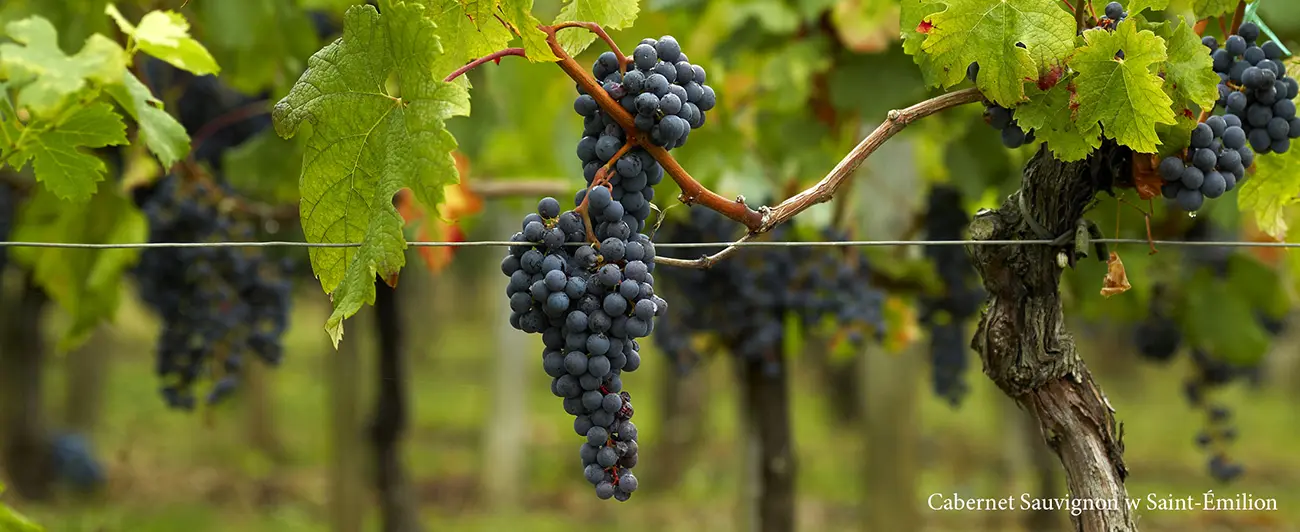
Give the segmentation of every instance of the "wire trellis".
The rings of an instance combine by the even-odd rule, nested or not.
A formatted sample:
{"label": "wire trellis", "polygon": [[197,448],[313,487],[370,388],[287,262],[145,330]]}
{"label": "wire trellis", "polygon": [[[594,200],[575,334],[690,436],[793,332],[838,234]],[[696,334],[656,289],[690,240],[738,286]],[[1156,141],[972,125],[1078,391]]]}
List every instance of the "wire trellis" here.
{"label": "wire trellis", "polygon": [[[1000,245],[1054,245],[1054,240],[1038,239],[1021,240],[864,240],[842,241],[739,241],[680,243],[667,242],[654,244],[656,248],[791,247],[869,247]],[[317,243],[298,241],[174,242],[97,243],[0,241],[0,248],[17,247],[103,250],[108,249],[192,248],[226,248],[230,247],[251,248],[282,247],[317,248],[351,248],[363,246],[361,242],[339,243]],[[1110,244],[1205,247],[1300,248],[1300,242],[1250,241],[1191,241],[1101,238],[1090,241]],[[538,242],[485,241],[407,241],[409,247],[501,247],[519,245],[543,245]],[[566,243],[567,246],[580,246],[584,243]]]}

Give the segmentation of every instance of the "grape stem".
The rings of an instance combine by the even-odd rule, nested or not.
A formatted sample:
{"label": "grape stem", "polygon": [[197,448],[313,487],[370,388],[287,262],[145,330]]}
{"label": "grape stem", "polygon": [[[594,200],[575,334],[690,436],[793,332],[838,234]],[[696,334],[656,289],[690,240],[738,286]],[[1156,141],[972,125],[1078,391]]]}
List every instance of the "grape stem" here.
{"label": "grape stem", "polygon": [[1085,28],[1085,19],[1084,15],[1085,11],[1085,5],[1089,0],[1077,0],[1078,2],[1077,6],[1070,6],[1068,0],[1063,0],[1070,9],[1070,10],[1074,12],[1075,18],[1076,31],[1081,34]]}
{"label": "grape stem", "polygon": [[455,70],[444,79],[444,82],[450,82],[469,71],[487,62],[494,62],[499,64],[501,58],[509,56],[515,56],[526,57],[524,48],[507,48],[479,58]]}
{"label": "grape stem", "polygon": [[[623,54],[617,44],[609,35],[603,27],[595,22],[575,21],[566,21],[554,25],[550,27],[551,31],[547,32],[550,37],[554,37],[555,33],[562,29],[575,28],[583,28],[595,34],[604,41],[615,55],[618,61],[620,70],[620,74],[625,73],[627,65],[631,62],[631,59]],[[547,31],[544,27],[542,31]]]}
{"label": "grape stem", "polygon": [[[757,235],[768,231],[814,205],[828,201],[854,174],[863,161],[882,145],[912,122],[950,108],[979,101],[983,98],[976,88],[968,88],[929,99],[902,110],[893,110],[888,113],[886,120],[856,146],[818,183],[771,208],[764,207],[761,224],[735,243],[747,242]],[[656,262],[672,266],[703,269],[732,254],[739,248],[733,244],[715,254],[692,260],[672,259],[656,256]]]}
{"label": "grape stem", "polygon": [[1236,34],[1240,27],[1243,21],[1246,7],[1246,0],[1239,0],[1239,1],[1233,16],[1230,28],[1231,34]]}

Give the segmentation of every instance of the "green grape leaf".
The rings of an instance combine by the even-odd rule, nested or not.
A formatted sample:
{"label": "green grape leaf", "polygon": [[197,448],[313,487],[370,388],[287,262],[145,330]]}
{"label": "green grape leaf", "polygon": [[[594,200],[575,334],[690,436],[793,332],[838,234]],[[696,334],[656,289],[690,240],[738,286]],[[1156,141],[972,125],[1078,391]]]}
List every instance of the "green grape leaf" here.
{"label": "green grape leaf", "polygon": [[150,151],[156,155],[164,167],[169,167],[187,155],[190,149],[190,139],[184,127],[174,118],[162,108],[162,102],[153,96],[147,87],[132,73],[126,71],[121,84],[108,86],[106,90],[137,123],[140,129],[140,136]]}
{"label": "green grape leaf", "polygon": [[[1075,121],[1072,105],[1072,95],[1067,82],[1062,81],[1047,91],[1032,90],[1029,95],[1030,99],[1015,109],[1015,119],[1022,129],[1034,129],[1035,137],[1044,141],[1058,160],[1071,161],[1081,160],[1101,145],[1100,130],[1096,123],[1080,123]],[[1086,124],[1086,129],[1080,130],[1080,124]]]}
{"label": "green grape leaf", "polygon": [[[554,62],[560,60],[552,51],[547,41],[547,35],[537,27],[542,23],[532,14],[533,0],[500,0],[499,10],[496,14],[521,37],[526,56],[530,61],[541,62]],[[631,25],[631,20],[625,24],[606,27],[621,28]],[[482,20],[478,20],[479,25],[485,24]]]}
{"label": "green grape leaf", "polygon": [[336,347],[343,334],[342,321],[373,300],[376,273],[392,286],[405,260],[406,241],[402,234],[403,222],[393,204],[393,197],[403,186],[411,189],[422,204],[435,208],[442,203],[443,186],[457,181],[457,172],[451,154],[457,143],[445,126],[446,119],[469,113],[468,95],[463,87],[435,79],[430,68],[442,51],[432,23],[417,3],[385,2],[382,16],[372,5],[353,6],[344,16],[344,36],[313,55],[303,76],[276,106],[273,115],[277,133],[286,138],[296,134],[305,121],[312,124],[302,168],[300,215],[306,239],[311,242],[361,242],[360,248],[312,248],[310,255],[313,268],[325,292],[332,295],[334,309],[325,326]]}
{"label": "green grape leaf", "polygon": [[214,56],[218,64],[223,66],[222,81],[245,93],[257,94],[268,88],[279,90],[301,73],[305,59],[321,46],[309,11],[300,6],[297,0],[221,0],[190,3],[197,12],[193,17],[196,35]]}
{"label": "green grape leaf", "polygon": [[1201,42],[1201,38],[1195,34],[1193,28],[1185,23],[1180,23],[1167,40],[1168,57],[1160,69],[1164,74],[1165,85],[1174,101],[1184,106],[1182,102],[1191,101],[1204,110],[1212,108],[1219,96],[1217,86],[1220,80],[1213,70],[1213,62],[1207,49]]}
{"label": "green grape leaf", "polygon": [[[24,516],[4,503],[0,501],[0,531],[7,532],[44,532],[44,528]],[[0,492],[3,492],[3,484],[0,484]]]}
{"label": "green grape leaf", "polygon": [[1292,150],[1284,154],[1270,154],[1266,156],[1257,157],[1253,166],[1253,173],[1241,186],[1238,195],[1239,209],[1253,211],[1257,225],[1262,231],[1278,239],[1285,239],[1289,228],[1286,219],[1287,207],[1300,203],[1300,151]]}
{"label": "green grape leaf", "polygon": [[183,16],[172,11],[151,11],[142,17],[138,26],[134,26],[110,3],[105,12],[113,18],[123,33],[127,35],[141,51],[196,75],[218,74],[220,70],[215,60],[205,47],[189,35],[189,25]]}
{"label": "green grape leaf", "polygon": [[[596,22],[607,30],[625,29],[631,26],[637,17],[639,9],[637,0],[571,0],[562,7],[554,22],[575,21]],[[558,32],[557,39],[562,48],[571,55],[576,55],[586,49],[598,36],[582,28],[570,28]]]}
{"label": "green grape leaf", "polygon": [[439,36],[444,48],[443,52],[436,60],[433,70],[435,74],[446,74],[476,58],[488,55],[506,47],[513,37],[509,29],[497,22],[492,16],[492,11],[484,12],[480,11],[487,6],[495,6],[495,2],[480,1],[465,5],[455,1],[443,1],[423,0],[426,7],[426,11],[437,26]]}
{"label": "green grape leaf", "polygon": [[1063,63],[1073,50],[1076,27],[1072,16],[1055,0],[1004,0],[996,2],[950,1],[945,2],[947,9],[923,18],[922,25],[928,25],[928,36],[920,48],[931,57],[935,76],[945,88],[963,82],[969,63],[976,63],[981,67],[976,85],[987,98],[1006,107],[1013,107],[1025,98],[1024,82],[1038,80],[1040,74]]}
{"label": "green grape leaf", "polygon": [[1159,150],[1157,154],[1162,157],[1171,155],[1188,146],[1191,133],[1199,122],[1195,116],[1187,114],[1178,114],[1175,118],[1175,124],[1157,124],[1156,130],[1159,141]]}
{"label": "green grape leaf", "polygon": [[940,86],[940,81],[932,64],[931,56],[922,52],[922,46],[928,34],[919,32],[919,28],[926,17],[943,9],[942,4],[925,0],[903,0],[900,9],[900,21],[903,43],[903,49],[906,54],[913,56],[913,60],[920,68],[926,86]]}
{"label": "green grape leaf", "polygon": [[57,113],[68,100],[89,86],[88,82],[110,84],[118,82],[127,65],[127,56],[120,46],[101,35],[92,35],[77,55],[67,56],[59,46],[57,30],[46,20],[39,17],[30,17],[6,24],[6,34],[16,42],[0,44],[0,77],[8,77],[10,85],[18,88],[17,107],[28,109],[37,116],[49,116]]}
{"label": "green grape leaf", "polygon": [[[69,320],[58,346],[59,351],[74,349],[84,342],[98,324],[112,319],[118,307],[124,273],[137,261],[140,250],[127,248],[95,250],[52,248],[19,248],[14,250],[15,260],[29,267],[37,284],[67,313]],[[147,222],[130,199],[117,192],[115,183],[102,180],[97,194],[84,206],[73,208],[50,192],[39,192],[23,207],[14,230],[15,240],[30,241],[100,243],[125,243],[140,242],[148,237]]]}
{"label": "green grape leaf", "polygon": [[1170,0],[1129,0],[1125,6],[1130,16],[1136,15],[1144,10],[1159,11],[1165,10],[1168,6]]}
{"label": "green grape leaf", "polygon": [[120,117],[109,104],[100,102],[68,110],[48,127],[41,128],[39,123],[28,124],[28,134],[22,138],[15,157],[9,164],[20,169],[27,160],[32,160],[36,178],[45,184],[46,188],[61,199],[82,202],[89,200],[96,190],[96,183],[102,179],[107,168],[98,157],[81,149],[126,144],[125,125]]}
{"label": "green grape leaf", "polygon": [[1228,14],[1234,11],[1238,3],[1238,0],[1192,0],[1192,7],[1195,19],[1198,20]]}
{"label": "green grape leaf", "polygon": [[[1091,127],[1100,123],[1105,135],[1141,153],[1155,153],[1157,146],[1156,124],[1174,124],[1175,116],[1171,108],[1172,100],[1163,91],[1161,78],[1153,72],[1153,67],[1166,59],[1165,42],[1150,31],[1137,31],[1135,21],[1129,19],[1119,24],[1113,33],[1099,28],[1083,32],[1086,44],[1077,50],[1069,65],[1079,73],[1076,79],[1076,91],[1079,102],[1077,118],[1080,127]],[[1116,57],[1122,49],[1125,58]]]}

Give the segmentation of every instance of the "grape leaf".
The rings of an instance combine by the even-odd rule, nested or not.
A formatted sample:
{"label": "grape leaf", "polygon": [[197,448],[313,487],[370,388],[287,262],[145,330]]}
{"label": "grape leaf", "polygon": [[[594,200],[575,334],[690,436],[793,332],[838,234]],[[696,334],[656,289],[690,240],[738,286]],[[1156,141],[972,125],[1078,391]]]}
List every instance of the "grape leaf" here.
{"label": "grape leaf", "polygon": [[969,63],[978,63],[980,68],[977,86],[986,97],[1006,107],[1013,107],[1024,98],[1024,82],[1038,79],[1040,73],[1064,61],[1073,50],[1076,27],[1072,16],[1053,0],[1004,0],[995,2],[956,1],[948,0],[946,10],[926,16],[921,23],[930,25],[928,35],[921,49],[932,57],[935,76],[946,89],[963,81]]}
{"label": "grape leaf", "polygon": [[[1105,135],[1139,152],[1154,153],[1157,147],[1156,124],[1174,124],[1175,116],[1171,108],[1172,100],[1163,91],[1161,78],[1152,71],[1152,67],[1166,60],[1165,42],[1150,31],[1137,31],[1135,20],[1129,19],[1119,24],[1113,33],[1099,28],[1083,32],[1086,44],[1077,50],[1069,64],[1079,73],[1075,83],[1078,102],[1077,119],[1080,127],[1090,128],[1099,123]],[[1122,49],[1125,58],[1116,57]]]}
{"label": "grape leaf", "polygon": [[[73,349],[82,344],[99,323],[112,319],[118,306],[124,274],[137,260],[140,250],[131,248],[95,250],[52,248],[19,248],[14,250],[15,260],[31,268],[36,282],[70,317],[58,347],[61,352]],[[24,206],[14,230],[15,239],[25,241],[68,241],[88,243],[127,243],[143,241],[148,235],[147,222],[130,199],[116,192],[116,183],[102,180],[97,194],[83,207],[69,209],[67,203],[47,192],[39,192]]]}
{"label": "grape leaf", "polygon": [[153,96],[147,87],[132,72],[128,71],[123,75],[123,83],[109,86],[105,89],[137,123],[140,129],[140,135],[149,149],[156,155],[164,167],[169,167],[189,153],[190,149],[190,139],[184,127],[174,118],[162,108],[162,102]]}
{"label": "grape leaf", "polygon": [[[10,507],[2,501],[0,501],[0,531],[9,532],[44,532],[44,528],[27,518]],[[4,492],[6,487],[3,482],[0,482],[0,495]]]}
{"label": "grape leaf", "polygon": [[1192,7],[1195,19],[1199,20],[1211,17],[1220,16],[1233,12],[1239,0],[1193,0]]}
{"label": "grape leaf", "polygon": [[[571,0],[562,7],[554,22],[573,21],[583,21],[596,22],[607,30],[624,29],[631,26],[637,17],[639,8],[636,0]],[[562,48],[571,55],[576,55],[586,49],[598,36],[582,28],[572,28],[558,31],[557,39]]]}
{"label": "grape leaf", "polygon": [[509,30],[494,19],[490,11],[485,13],[478,10],[488,5],[495,6],[495,2],[478,1],[466,6],[459,2],[424,0],[427,12],[437,26],[439,36],[443,45],[443,52],[436,60],[433,70],[435,74],[447,74],[475,58],[488,55],[506,47],[513,37]]}
{"label": "grape leaf", "polygon": [[105,11],[140,50],[183,70],[199,75],[217,74],[220,70],[215,60],[203,46],[189,35],[189,25],[183,16],[172,11],[151,11],[142,17],[138,26],[134,26],[110,3]]}
{"label": "grape leaf", "polygon": [[85,202],[94,194],[97,182],[103,179],[106,167],[98,157],[81,149],[126,144],[125,125],[108,103],[94,103],[87,106],[79,106],[68,110],[47,128],[38,128],[36,123],[28,125],[26,136],[22,138],[14,157],[9,163],[19,169],[31,158],[37,180],[43,182],[48,190],[60,198],[77,202]]}
{"label": "grape leaf", "polygon": [[1161,11],[1165,10],[1168,6],[1170,0],[1130,0],[1125,6],[1130,16],[1135,15],[1144,10]]}
{"label": "grape leaf", "polygon": [[[560,60],[555,55],[547,42],[547,35],[537,27],[542,23],[532,14],[533,0],[500,0],[499,10],[496,14],[521,37],[527,58],[531,61],[552,62]],[[629,20],[626,24],[609,27],[618,28],[626,27],[631,24]],[[478,23],[483,24],[482,19]]]}
{"label": "grape leaf", "polygon": [[1272,154],[1256,158],[1253,167],[1253,174],[1241,186],[1238,196],[1238,205],[1240,209],[1253,211],[1256,222],[1260,229],[1274,238],[1285,239],[1289,228],[1286,221],[1287,207],[1300,203],[1300,151],[1292,150],[1284,154]]}
{"label": "grape leaf", "polygon": [[[1067,82],[1062,81],[1046,91],[1032,90],[1029,94],[1029,100],[1016,108],[1014,117],[1019,125],[1026,130],[1031,128],[1035,130],[1035,136],[1045,142],[1056,158],[1065,161],[1081,160],[1101,145],[1100,130],[1096,123],[1080,123],[1075,121],[1072,105],[1072,95]],[[1081,130],[1080,124],[1087,128]]]}
{"label": "grape leaf", "polygon": [[900,23],[902,34],[904,53],[913,56],[913,60],[920,68],[926,86],[940,86],[940,81],[932,64],[931,56],[921,51],[928,32],[923,33],[919,30],[926,17],[941,10],[943,6],[935,2],[924,0],[903,0],[900,9]]}
{"label": "grape leaf", "polygon": [[313,55],[302,77],[276,106],[273,115],[277,132],[285,138],[296,135],[305,120],[314,126],[306,147],[300,184],[302,195],[300,214],[305,236],[311,242],[362,242],[359,248],[312,248],[310,255],[313,269],[326,293],[331,293],[335,309],[325,325],[336,347],[343,334],[342,321],[373,300],[376,273],[392,286],[404,261],[403,222],[393,204],[393,196],[403,187],[411,188],[422,204],[436,206],[442,202],[442,187],[457,180],[452,152],[457,144],[444,125],[448,118],[469,113],[468,95],[463,87],[435,79],[430,68],[442,50],[432,22],[424,16],[422,5],[394,1],[384,3],[382,16],[372,5],[353,6],[344,14],[344,36]]}
{"label": "grape leaf", "polygon": [[1219,79],[1213,70],[1213,62],[1207,49],[1201,42],[1201,38],[1195,34],[1193,28],[1185,23],[1180,23],[1167,40],[1168,50],[1168,58],[1161,67],[1169,94],[1180,105],[1189,100],[1204,109],[1212,108],[1219,96],[1217,88]]}
{"label": "grape leaf", "polygon": [[102,84],[118,83],[127,65],[127,57],[122,48],[102,35],[92,35],[76,55],[68,56],[59,48],[57,30],[46,20],[39,17],[30,17],[6,24],[5,31],[16,43],[0,44],[0,76],[7,76],[14,87],[18,87],[17,106],[28,109],[37,116],[48,116],[56,113],[75,94],[87,87],[90,81]]}

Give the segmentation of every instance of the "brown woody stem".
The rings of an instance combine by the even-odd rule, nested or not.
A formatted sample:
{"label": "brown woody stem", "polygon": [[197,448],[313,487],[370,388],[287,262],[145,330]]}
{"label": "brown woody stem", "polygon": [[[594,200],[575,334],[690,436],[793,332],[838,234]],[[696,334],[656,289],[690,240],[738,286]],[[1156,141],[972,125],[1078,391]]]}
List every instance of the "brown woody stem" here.
{"label": "brown woody stem", "polygon": [[620,73],[623,73],[630,59],[622,53],[615,41],[609,36],[605,29],[598,24],[593,22],[573,21],[567,21],[551,26],[552,31],[546,32],[553,37],[555,33],[562,29],[575,28],[583,28],[595,34],[599,37],[607,44],[618,60],[620,67]]}
{"label": "brown woody stem", "polygon": [[450,82],[469,71],[487,62],[495,62],[499,63],[500,59],[507,56],[515,56],[526,57],[524,48],[508,48],[474,60],[449,74],[444,80],[444,82]]}
{"label": "brown woody stem", "polygon": [[1233,35],[1238,31],[1243,21],[1246,4],[1246,0],[1239,0],[1239,1],[1233,16],[1230,31]]}

